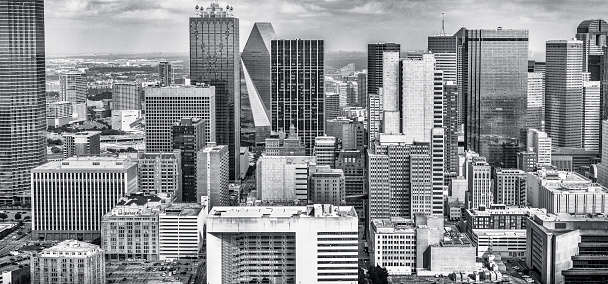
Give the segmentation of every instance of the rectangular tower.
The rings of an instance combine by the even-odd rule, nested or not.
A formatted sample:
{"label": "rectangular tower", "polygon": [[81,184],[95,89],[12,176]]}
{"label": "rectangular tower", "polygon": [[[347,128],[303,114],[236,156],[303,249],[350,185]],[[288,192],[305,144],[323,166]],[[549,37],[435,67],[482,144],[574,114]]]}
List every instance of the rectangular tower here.
{"label": "rectangular tower", "polygon": [[138,191],[137,163],[122,159],[97,157],[78,157],[56,162],[47,163],[32,170],[32,238],[38,240],[60,240],[75,239],[91,241],[101,236],[101,224],[102,216],[110,211],[123,195]]}
{"label": "rectangular tower", "polygon": [[197,202],[200,198],[197,197],[197,152],[205,148],[206,144],[205,140],[205,132],[207,121],[199,118],[182,118],[179,122],[173,125],[171,135],[173,150],[181,150],[181,162],[182,184],[181,189],[182,191],[181,202]]}
{"label": "rectangular tower", "polygon": [[234,180],[240,177],[240,82],[239,18],[234,17],[232,7],[225,9],[219,6],[218,2],[214,2],[205,9],[197,7],[196,16],[190,18],[190,77],[192,85],[205,83],[215,87],[216,100],[215,109],[216,116],[215,120],[217,132],[215,139],[219,145],[228,145],[230,156],[230,179]]}
{"label": "rectangular tower", "polygon": [[551,40],[546,42],[546,59],[545,88],[546,132],[553,140],[554,145],[560,147],[569,147],[582,148],[583,109],[583,77],[582,73],[583,51],[583,42],[576,40]]}
{"label": "rectangular tower", "polygon": [[[488,163],[493,166],[515,167],[516,153],[515,149],[520,146],[521,130],[526,124],[526,111],[528,52],[528,30],[520,30],[504,29],[500,28],[493,30],[469,30],[463,28],[455,34],[457,38],[459,71],[458,76],[459,91],[466,107],[465,141],[468,149],[472,150],[488,158]],[[513,165],[507,165],[505,161],[514,161]]]}
{"label": "rectangular tower", "polygon": [[218,206],[228,206],[230,201],[229,186],[229,153],[226,145],[216,146],[212,144],[197,152],[196,170],[197,178],[196,200],[201,204],[203,195],[208,199],[208,209]]}
{"label": "rectangular tower", "polygon": [[0,39],[0,67],[0,108],[3,112],[0,116],[0,160],[0,204],[11,204],[15,201],[29,201],[29,192],[31,180],[30,170],[46,162],[45,111],[45,47],[44,24],[44,0],[12,0],[0,2],[0,29],[3,35]]}
{"label": "rectangular tower", "polygon": [[298,39],[294,40],[271,40],[271,103],[272,131],[286,131],[292,124],[303,141],[307,155],[311,155],[314,144],[315,137],[323,135],[325,118],[324,113],[325,106],[324,89],[324,40],[303,40]]}
{"label": "rectangular tower", "polygon": [[169,86],[173,84],[173,71],[172,66],[169,62],[165,61],[158,63],[159,77],[160,86],[162,87]]}
{"label": "rectangular tower", "polygon": [[112,91],[112,110],[142,110],[142,105],[140,91],[140,87],[134,82],[117,82],[119,83],[114,83]]}
{"label": "rectangular tower", "polygon": [[145,89],[146,119],[146,152],[158,153],[165,152],[172,152],[173,148],[171,138],[171,127],[185,117],[200,118],[208,122],[205,129],[205,142],[216,142],[216,126],[215,122],[216,112],[215,103],[216,105],[215,87],[203,86],[172,86],[170,87],[154,87]]}

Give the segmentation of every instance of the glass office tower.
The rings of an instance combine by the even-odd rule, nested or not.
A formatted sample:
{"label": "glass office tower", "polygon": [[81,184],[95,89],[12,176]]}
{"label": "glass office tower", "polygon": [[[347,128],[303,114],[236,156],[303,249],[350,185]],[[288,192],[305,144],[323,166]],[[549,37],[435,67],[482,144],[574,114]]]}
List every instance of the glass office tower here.
{"label": "glass office tower", "polygon": [[468,148],[487,158],[488,163],[493,166],[516,168],[516,150],[521,147],[521,134],[526,125],[527,85],[528,30],[510,30],[499,28],[494,30],[468,30],[464,27],[456,33],[458,48],[458,61],[461,66],[458,81],[462,91],[466,111],[465,140]]}
{"label": "glass office tower", "polygon": [[311,155],[316,137],[324,135],[324,111],[325,107],[324,88],[324,40],[302,40],[271,40],[271,116],[272,130],[286,132],[293,125],[298,135],[304,143],[307,155]]}
{"label": "glass office tower", "polygon": [[205,9],[197,7],[195,17],[190,17],[190,77],[192,85],[204,83],[215,86],[216,110],[216,140],[218,145],[228,145],[230,154],[230,180],[240,178],[240,66],[239,33],[239,19],[234,17],[232,7],[222,8],[215,2]]}
{"label": "glass office tower", "polygon": [[15,201],[29,201],[31,179],[30,170],[46,162],[45,111],[45,48],[44,25],[44,0],[0,0],[0,67],[0,118],[0,204],[9,204]]}

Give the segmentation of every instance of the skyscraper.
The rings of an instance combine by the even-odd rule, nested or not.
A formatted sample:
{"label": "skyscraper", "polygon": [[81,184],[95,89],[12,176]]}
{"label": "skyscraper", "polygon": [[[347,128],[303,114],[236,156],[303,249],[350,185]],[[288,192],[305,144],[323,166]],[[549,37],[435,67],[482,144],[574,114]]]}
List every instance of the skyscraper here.
{"label": "skyscraper", "polygon": [[44,4],[44,0],[2,0],[0,4],[0,26],[3,36],[0,37],[0,83],[0,107],[3,115],[0,115],[0,204],[9,204],[15,201],[26,201],[29,197],[31,179],[30,170],[46,161],[46,139],[44,131],[46,127],[45,70]]}
{"label": "skyscraper", "polygon": [[444,80],[443,89],[443,115],[444,137],[445,160],[444,171],[446,173],[451,173],[451,175],[458,175],[459,160],[458,155],[458,105],[457,85],[453,82]]}
{"label": "skyscraper", "polygon": [[582,133],[583,143],[583,149],[598,151],[600,147],[600,126],[601,122],[600,115],[600,91],[601,85],[599,81],[585,81],[583,84],[583,129]]}
{"label": "skyscraper", "polygon": [[384,51],[382,57],[382,87],[378,93],[381,97],[381,106],[383,113],[383,120],[381,124],[382,133],[391,133],[396,134],[401,133],[401,116],[399,107],[400,105],[400,92],[399,88],[400,76],[400,53],[397,51]]}
{"label": "skyscraper", "polygon": [[[270,56],[271,48],[271,40],[278,39],[271,23],[263,22],[256,22],[254,25],[246,44],[241,55],[247,89],[254,118],[254,123],[256,127],[261,126],[266,126],[270,127],[270,118],[271,98],[270,68],[271,64]],[[263,114],[267,117],[257,117]]]}
{"label": "skyscraper", "polygon": [[488,207],[494,202],[492,187],[491,171],[492,167],[487,163],[483,157],[473,157],[467,164],[468,195],[466,200],[468,209],[478,209],[481,204]]}
{"label": "skyscraper", "polygon": [[216,102],[215,87],[203,86],[172,86],[170,87],[154,87],[145,89],[146,119],[146,152],[155,153],[161,153],[172,152],[173,148],[171,138],[171,127],[185,117],[200,118],[208,122],[205,128],[205,142],[216,142],[215,106]]}
{"label": "skyscraper", "polygon": [[369,93],[378,94],[378,89],[383,87],[383,55],[385,51],[400,52],[400,44],[392,43],[377,43],[373,44],[368,44],[368,64],[367,87],[367,92]]}
{"label": "skyscraper", "polygon": [[[427,152],[431,161],[430,168],[426,169],[432,174],[432,190],[424,192],[425,196],[420,196],[412,191],[412,199],[419,198],[425,199],[426,206],[432,205],[431,214],[442,214],[443,208],[444,142],[443,113],[444,108],[443,101],[443,72],[435,69],[435,59],[433,54],[424,53],[421,59],[403,59],[401,68],[402,72],[402,104],[401,115],[403,122],[401,131],[408,143],[419,142],[426,142],[430,144],[432,154]],[[428,208],[421,210],[413,208],[413,212],[427,212]],[[414,175],[414,171],[409,174]]]}
{"label": "skyscraper", "polygon": [[543,130],[545,121],[545,90],[544,73],[538,72],[528,72],[527,93],[527,121],[526,125],[528,129],[532,129]]}
{"label": "skyscraper", "polygon": [[600,78],[601,69],[600,64],[601,58],[604,54],[603,48],[607,46],[608,24],[606,21],[599,19],[593,19],[589,20],[586,20],[580,23],[577,29],[576,39],[582,41],[583,45],[582,72],[590,72],[591,76],[591,81],[598,81]]}
{"label": "skyscraper", "polygon": [[560,147],[571,147],[582,148],[583,107],[583,86],[582,69],[583,45],[582,41],[574,40],[551,40],[546,42],[546,60],[545,87],[546,132],[553,139],[553,145]]}
{"label": "skyscraper", "polygon": [[87,84],[86,77],[85,73],[81,72],[77,70],[72,70],[65,73],[59,74],[60,84],[60,95],[62,101],[67,101],[73,103],[86,103],[87,97]]}
{"label": "skyscraper", "polygon": [[172,66],[169,62],[165,61],[163,61],[158,63],[159,77],[160,86],[163,87],[169,86],[173,84],[173,71]]}
{"label": "skyscraper", "polygon": [[[390,132],[399,133],[400,129],[398,97],[399,91],[399,69],[400,45],[395,43],[377,43],[375,44],[368,44],[368,63],[367,86],[366,103],[368,115],[368,145],[372,146],[379,133],[385,133],[386,123],[393,123],[388,128]],[[389,119],[386,118],[385,105],[389,105],[392,112],[388,113]],[[384,84],[389,83],[388,90],[385,95]],[[385,101],[385,97],[388,97],[393,105]],[[385,72],[385,66],[391,68]],[[385,59],[389,61],[385,63]]]}
{"label": "skyscraper", "polygon": [[295,40],[271,40],[271,105],[272,131],[286,131],[293,124],[298,135],[302,140],[306,149],[306,154],[311,156],[315,137],[323,135],[325,118],[324,113],[325,106],[324,89],[324,40],[305,40],[297,39]]}
{"label": "skyscraper", "polygon": [[[516,161],[514,148],[518,147],[522,128],[526,127],[526,108],[528,53],[528,30],[510,30],[500,28],[493,30],[469,30],[463,28],[455,34],[457,38],[459,70],[458,74],[459,94],[461,93],[466,107],[465,141],[468,149],[472,150],[488,158],[488,163],[493,166],[514,167],[516,165],[505,165],[503,160]],[[514,157],[506,157],[512,154]]]}
{"label": "skyscraper", "polygon": [[[380,134],[373,148],[368,149],[369,187],[369,218],[382,218],[399,217],[412,218],[415,213],[436,214],[442,214],[442,205],[441,200],[435,207],[435,181],[432,169],[432,158],[431,143],[407,141],[405,135]],[[442,184],[443,178],[443,167],[439,168]]]}
{"label": "skyscraper", "polygon": [[195,16],[190,18],[190,78],[193,85],[204,83],[215,86],[216,102],[216,140],[218,145],[228,145],[230,156],[230,180],[240,178],[240,61],[239,36],[239,19],[234,17],[232,7],[225,9],[220,7],[217,2],[213,2],[207,9],[197,8]]}
{"label": "skyscraper", "polygon": [[200,197],[197,197],[197,152],[205,148],[206,144],[205,140],[205,132],[207,121],[197,118],[182,118],[179,122],[174,124],[171,129],[171,135],[172,145],[174,150],[181,150],[181,157],[182,191],[181,202],[200,202]]}

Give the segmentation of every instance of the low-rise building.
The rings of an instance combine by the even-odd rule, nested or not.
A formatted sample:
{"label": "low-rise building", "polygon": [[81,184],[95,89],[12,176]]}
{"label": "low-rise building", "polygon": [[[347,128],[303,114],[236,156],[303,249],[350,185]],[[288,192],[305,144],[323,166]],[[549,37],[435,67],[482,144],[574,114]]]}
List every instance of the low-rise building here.
{"label": "low-rise building", "polygon": [[525,257],[526,247],[526,220],[531,216],[539,214],[545,214],[546,210],[526,207],[507,207],[503,205],[493,205],[489,208],[469,209],[465,210],[463,220],[465,231],[477,249],[477,254],[480,258],[485,255],[498,255],[506,257]]}
{"label": "low-rise building", "polygon": [[123,261],[128,259],[159,260],[159,214],[166,205],[161,198],[154,195],[130,195],[120,199],[114,208],[102,217],[102,248],[105,253],[106,260],[113,261]]}
{"label": "low-rise building", "polygon": [[31,259],[31,283],[36,284],[55,283],[94,284],[105,284],[105,263],[103,251],[98,246],[84,242],[72,240],[66,240],[53,247],[42,250],[41,252],[33,255]]}
{"label": "low-rise building", "polygon": [[202,205],[195,203],[174,203],[166,207],[163,212],[159,213],[159,260],[190,259],[197,259],[203,244],[205,221],[207,216],[208,206],[207,199],[203,197]]}
{"label": "low-rise building", "polygon": [[379,266],[387,269],[390,275],[409,275],[416,271],[416,227],[414,221],[410,219],[396,218],[390,219],[372,219],[370,226],[370,239],[369,244],[370,254],[370,258],[372,266]]}
{"label": "low-rise building", "polygon": [[309,199],[312,203],[321,204],[325,204],[340,205],[345,203],[345,176],[343,170],[339,169],[333,169],[328,166],[316,166],[314,171],[310,175],[310,186]]}
{"label": "low-rise building", "polygon": [[327,204],[303,206],[269,207],[213,207],[209,214],[207,224],[207,283],[215,283],[262,282],[265,278],[272,283],[337,283],[348,284],[355,283],[358,278],[358,220],[355,209],[350,206],[335,206]]}

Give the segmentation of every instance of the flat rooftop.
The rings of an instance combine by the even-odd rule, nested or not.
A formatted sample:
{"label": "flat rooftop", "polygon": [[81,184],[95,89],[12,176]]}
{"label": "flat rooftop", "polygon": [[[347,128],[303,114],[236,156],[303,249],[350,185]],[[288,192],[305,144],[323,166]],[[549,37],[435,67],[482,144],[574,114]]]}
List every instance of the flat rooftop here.
{"label": "flat rooftop", "polygon": [[314,204],[316,205],[302,206],[285,206],[263,207],[213,207],[208,216],[210,218],[281,218],[304,217],[357,217],[354,207],[350,206],[336,206],[325,204]]}
{"label": "flat rooftop", "polygon": [[42,250],[42,254],[46,253],[59,252],[87,252],[99,249],[99,246],[84,242],[73,240],[68,240],[61,242],[55,246]]}
{"label": "flat rooftop", "polygon": [[198,216],[200,213],[204,208],[204,206],[196,203],[172,203],[171,205],[165,208],[165,215],[172,216]]}
{"label": "flat rooftop", "polygon": [[376,233],[386,233],[390,234],[409,233],[413,232],[416,228],[414,221],[415,220],[396,217],[397,218],[385,219],[371,219],[372,227],[375,229]]}
{"label": "flat rooftop", "polygon": [[571,221],[575,221],[582,222],[586,221],[591,222],[604,221],[608,221],[608,214],[583,214],[561,213],[554,214],[552,213],[548,213],[546,214],[536,215],[536,219],[537,218],[541,220],[550,222],[555,221],[565,221],[563,222]]}
{"label": "flat rooftop", "polygon": [[512,214],[527,215],[545,214],[547,209],[528,207],[508,207],[505,209],[490,209],[486,208],[485,210],[473,209],[467,209],[472,216],[480,216],[501,215],[510,215]]}
{"label": "flat rooftop", "polygon": [[137,163],[129,160],[130,159],[123,159],[112,157],[86,156],[81,156],[77,157],[73,157],[60,161],[49,162],[33,169],[33,171],[60,170],[64,170],[68,169],[73,170],[125,170],[137,165]]}

